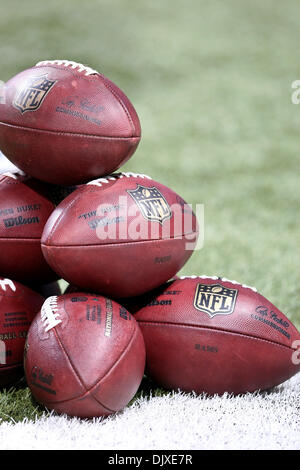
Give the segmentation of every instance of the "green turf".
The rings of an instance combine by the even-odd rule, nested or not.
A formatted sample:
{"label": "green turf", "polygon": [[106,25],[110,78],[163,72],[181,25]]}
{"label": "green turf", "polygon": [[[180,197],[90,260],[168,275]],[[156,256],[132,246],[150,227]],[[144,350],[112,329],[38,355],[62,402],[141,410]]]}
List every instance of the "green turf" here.
{"label": "green turf", "polygon": [[[286,2],[252,0],[248,2],[237,0],[218,1],[182,0],[165,1],[157,0],[90,0],[86,2],[71,0],[49,2],[1,0],[0,47],[1,64],[0,79],[4,80],[40,60],[62,58],[79,61],[99,70],[118,84],[130,97],[140,116],[143,133],[142,141],[136,153],[123,169],[145,173],[171,187],[192,204],[205,203],[205,243],[202,250],[195,253],[183,269],[182,274],[220,275],[254,286],[284,312],[300,328],[299,214],[300,202],[299,176],[300,164],[300,107],[291,103],[291,83],[300,77],[298,45],[300,41],[299,15],[300,6],[297,0]],[[1,417],[9,414],[3,404]]]}
{"label": "green turf", "polygon": [[26,419],[33,420],[49,413],[44,407],[36,403],[31,394],[30,389],[26,386],[25,381],[21,381],[19,385],[3,390],[0,394],[0,423],[6,421],[14,423]]}

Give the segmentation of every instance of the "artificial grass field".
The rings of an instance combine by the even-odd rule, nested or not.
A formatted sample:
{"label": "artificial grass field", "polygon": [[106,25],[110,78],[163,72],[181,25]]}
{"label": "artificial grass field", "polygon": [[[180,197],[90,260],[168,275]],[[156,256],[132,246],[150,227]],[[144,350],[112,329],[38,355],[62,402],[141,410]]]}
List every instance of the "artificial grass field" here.
{"label": "artificial grass field", "polygon": [[[49,2],[0,0],[0,50],[1,64],[0,79],[5,81],[20,71],[46,59],[69,59],[89,65],[109,77],[130,97],[140,117],[143,135],[141,143],[133,157],[122,169],[148,175],[173,189],[194,207],[201,202],[205,207],[205,237],[203,249],[194,253],[180,274],[218,275],[254,286],[280,309],[300,328],[299,263],[300,228],[299,221],[300,197],[300,105],[291,104],[292,82],[300,78],[298,46],[300,39],[299,17],[300,6],[297,0],[286,2],[252,0],[247,2],[236,0],[223,1],[175,0],[171,1],[123,0],[88,1],[70,0]],[[43,410],[31,401],[28,389],[24,385],[0,394],[0,421],[9,419],[20,420]]]}

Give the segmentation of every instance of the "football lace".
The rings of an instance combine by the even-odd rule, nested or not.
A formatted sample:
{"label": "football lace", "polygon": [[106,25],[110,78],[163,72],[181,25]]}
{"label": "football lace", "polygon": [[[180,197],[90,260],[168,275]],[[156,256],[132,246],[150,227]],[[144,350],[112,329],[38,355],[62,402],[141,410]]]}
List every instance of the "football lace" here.
{"label": "football lace", "polygon": [[199,279],[197,278],[204,279],[208,279],[225,282],[228,282],[232,284],[238,285],[244,288],[247,288],[255,292],[257,292],[257,289],[254,287],[249,286],[245,284],[242,284],[234,280],[230,280],[224,277],[212,276],[208,276],[204,275],[200,276],[194,275],[190,275],[192,276],[180,276],[179,279]]}
{"label": "football lace", "polygon": [[14,170],[16,171],[12,172],[9,171],[1,174],[0,176],[5,176],[10,177],[16,180],[18,180],[20,176],[26,176],[26,175],[23,171],[19,170]]}
{"label": "football lace", "polygon": [[104,178],[99,178],[95,180],[93,180],[87,183],[87,185],[95,185],[100,187],[104,184],[106,184],[110,182],[110,181],[114,181],[118,179],[124,178],[132,178],[130,177],[136,178],[149,179],[153,179],[147,175],[143,174],[138,174],[131,172],[123,172],[118,174],[112,175],[110,175]]}
{"label": "football lace", "polygon": [[0,279],[0,288],[5,291],[7,290],[6,288],[8,287],[15,292],[16,291],[16,287],[13,281],[9,279],[5,278],[4,279]]}
{"label": "football lace", "polygon": [[45,329],[45,332],[47,332],[59,324],[63,322],[62,321],[59,317],[58,309],[57,296],[52,296],[48,298],[47,298],[44,303],[41,309],[41,320]]}
{"label": "football lace", "polygon": [[99,72],[93,69],[92,68],[76,62],[64,59],[62,60],[47,60],[38,62],[35,66],[54,65],[60,65],[74,69],[78,69],[76,70],[81,73],[81,72],[88,76],[91,75],[98,74],[99,76]]}

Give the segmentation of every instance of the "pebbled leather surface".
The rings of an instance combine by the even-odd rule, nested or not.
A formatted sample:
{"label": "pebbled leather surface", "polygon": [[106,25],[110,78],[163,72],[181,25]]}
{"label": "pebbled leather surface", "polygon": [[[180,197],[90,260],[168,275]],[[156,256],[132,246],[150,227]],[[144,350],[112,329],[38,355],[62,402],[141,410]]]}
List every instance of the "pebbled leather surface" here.
{"label": "pebbled leather surface", "polygon": [[10,278],[29,284],[34,282],[39,283],[51,281],[57,277],[46,262],[42,253],[40,242],[42,233],[47,220],[55,207],[53,203],[48,197],[47,193],[42,183],[29,177],[14,175],[14,177],[10,176],[0,175],[0,275]]}
{"label": "pebbled leather surface", "polygon": [[145,364],[145,346],[139,326],[133,317],[122,307],[115,302],[100,296],[84,293],[74,293],[58,297],[57,306],[58,317],[62,322],[46,332],[39,313],[36,317],[29,331],[26,348],[25,367],[27,382],[36,399],[51,409],[74,416],[86,417],[105,416],[121,409],[132,399],[138,388],[143,377]]}
{"label": "pebbled leather surface", "polygon": [[[300,339],[300,334],[290,320],[262,295],[235,282],[201,277],[180,279],[170,282],[144,297],[130,300],[126,306],[131,311],[135,311],[135,318],[139,323],[145,339],[147,358],[146,372],[157,382],[167,388],[219,394],[226,392],[237,394],[260,389],[266,389],[282,383],[300,370],[300,366],[292,363],[293,342]],[[234,304],[228,292],[236,296]],[[229,289],[225,295],[221,288]],[[196,295],[200,284],[201,293]]]}
{"label": "pebbled leather surface", "polygon": [[[42,238],[42,250],[47,261],[58,274],[70,283],[85,289],[102,293],[116,298],[137,295],[159,285],[174,276],[190,257],[193,250],[186,250],[186,241],[192,241],[188,238],[191,234],[195,243],[198,236],[198,226],[196,218],[191,209],[183,208],[184,201],[174,191],[151,179],[139,176],[121,177],[113,180],[109,180],[100,186],[94,184],[82,186],[75,191],[60,204],[51,215],[45,227]],[[146,190],[154,188],[163,196],[171,211],[163,222],[147,219],[139,206],[128,191],[133,191],[142,186]],[[189,210],[191,224],[187,228],[184,224],[185,211]],[[131,236],[138,225],[138,233],[136,239]],[[178,211],[175,218],[174,203]],[[106,238],[108,232],[110,236]]]}
{"label": "pebbled leather surface", "polygon": [[44,301],[44,297],[19,283],[15,281],[8,280],[0,276],[0,340],[5,343],[6,355],[6,364],[0,364],[0,387],[4,387],[11,385],[21,378],[24,373],[23,366],[23,355],[26,336],[31,323]]}
{"label": "pebbled leather surface", "polygon": [[[117,86],[102,74],[86,75],[82,72],[63,65],[50,64],[33,67],[18,74],[7,82],[1,91],[0,108],[0,148],[10,160],[27,174],[50,183],[68,185],[81,183],[114,171],[127,161],[134,152],[141,138],[141,129],[138,116],[129,99]],[[45,89],[35,95],[36,82]]]}

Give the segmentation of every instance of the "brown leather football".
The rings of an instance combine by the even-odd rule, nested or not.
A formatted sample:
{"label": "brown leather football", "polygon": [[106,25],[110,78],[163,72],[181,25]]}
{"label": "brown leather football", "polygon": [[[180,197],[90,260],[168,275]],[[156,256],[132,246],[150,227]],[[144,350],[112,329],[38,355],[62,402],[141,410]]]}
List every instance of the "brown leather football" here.
{"label": "brown leather football", "polygon": [[46,283],[57,278],[57,274],[51,269],[45,260],[41,248],[41,237],[45,224],[55,207],[54,203],[50,200],[43,184],[38,180],[15,173],[16,174],[6,174],[0,175],[0,275],[23,282],[27,285]]}
{"label": "brown leather football", "polygon": [[134,152],[141,138],[141,132],[139,118],[133,106],[127,97],[116,85],[103,75],[89,67],[67,60],[46,60],[18,74],[8,81],[0,90],[0,148],[8,159],[27,174],[50,183],[66,185],[81,183],[113,172],[128,160]]}
{"label": "brown leather football", "polygon": [[189,278],[182,278],[168,283],[142,298],[132,300],[132,310],[128,302],[127,309],[138,312],[134,315],[141,328],[145,340],[147,360],[145,373],[166,389],[179,389],[198,393],[219,394],[226,392],[237,394],[270,388],[284,382],[300,370],[300,362],[293,359],[296,347],[300,339],[299,333],[290,320],[270,302],[253,288],[219,277],[194,276]]}
{"label": "brown leather football", "polygon": [[120,173],[96,180],[80,187],[58,205],[45,226],[42,238],[42,250],[49,265],[67,282],[88,291],[98,292],[113,298],[127,297],[140,294],[152,289],[173,277],[191,256],[197,240],[198,226],[196,217],[192,210],[179,195],[169,188],[153,180],[148,176],[129,173]]}
{"label": "brown leather football", "polygon": [[27,382],[36,400],[49,408],[68,415],[88,418],[108,415],[120,410],[126,406],[136,393],[143,377],[145,364],[145,346],[139,326],[130,313],[116,302],[98,295],[83,293],[49,297],[44,303],[41,310],[31,325],[26,342],[24,363]]}
{"label": "brown leather football", "polygon": [[26,336],[31,323],[44,301],[44,297],[19,283],[6,278],[0,277],[0,388],[12,385],[22,377],[24,373],[23,366],[23,355]]}

